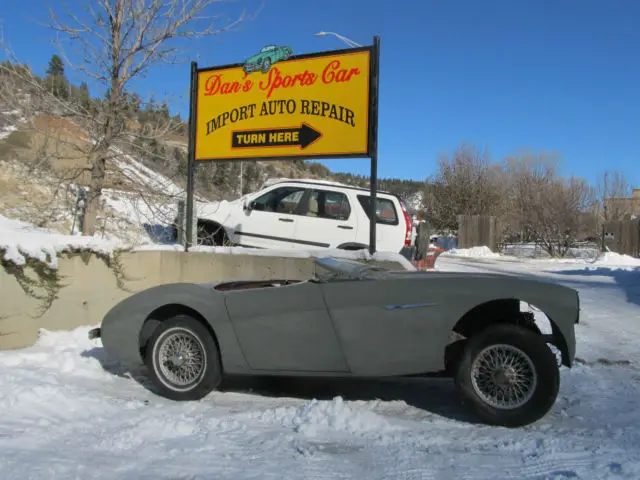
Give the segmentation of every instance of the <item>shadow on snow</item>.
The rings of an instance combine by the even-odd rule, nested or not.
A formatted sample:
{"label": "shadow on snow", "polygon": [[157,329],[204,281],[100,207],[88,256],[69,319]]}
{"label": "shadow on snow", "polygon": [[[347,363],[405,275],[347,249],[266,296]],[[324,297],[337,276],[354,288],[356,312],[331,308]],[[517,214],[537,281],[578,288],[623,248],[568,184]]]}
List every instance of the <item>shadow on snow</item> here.
{"label": "shadow on snow", "polygon": [[[479,423],[477,419],[470,414],[457,395],[453,382],[449,379],[435,378],[336,378],[249,376],[226,376],[217,391],[242,393],[266,397],[285,397],[309,400],[313,399],[330,400],[340,395],[345,401],[363,400],[402,401],[413,407],[453,420],[473,424]],[[109,359],[103,347],[95,347],[81,353],[81,357],[97,359],[105,371],[116,376],[133,380],[152,393],[157,394],[156,390],[146,374],[146,368],[142,367],[135,371],[122,367],[119,363]]]}
{"label": "shadow on snow", "polygon": [[[627,267],[621,268],[599,267],[592,267],[583,269],[552,270],[546,271],[548,273],[570,277],[572,276],[593,277],[608,277],[614,280],[616,286],[624,291],[628,302],[640,306],[640,267]],[[584,285],[593,285],[599,283],[596,281],[582,280],[570,280],[566,283],[576,283]],[[607,283],[605,285],[611,286],[611,284]]]}

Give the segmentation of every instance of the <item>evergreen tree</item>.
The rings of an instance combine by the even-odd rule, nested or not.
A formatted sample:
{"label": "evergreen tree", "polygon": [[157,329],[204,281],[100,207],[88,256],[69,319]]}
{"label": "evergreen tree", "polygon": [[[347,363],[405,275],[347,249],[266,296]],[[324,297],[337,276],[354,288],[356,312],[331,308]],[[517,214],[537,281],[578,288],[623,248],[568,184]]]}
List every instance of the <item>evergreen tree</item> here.
{"label": "evergreen tree", "polygon": [[166,102],[163,102],[159,110],[159,112],[162,118],[165,119],[169,119],[170,117],[170,113],[168,105],[167,106]]}
{"label": "evergreen tree", "polygon": [[65,99],[69,97],[69,85],[64,72],[64,64],[62,60],[58,55],[54,54],[50,59],[46,73],[47,73],[46,84],[54,95]]}
{"label": "evergreen tree", "polygon": [[46,72],[47,75],[52,77],[59,76],[65,76],[64,68],[64,64],[61,58],[57,54],[53,54],[49,62]]}
{"label": "evergreen tree", "polygon": [[135,93],[134,92],[131,96],[131,103],[132,109],[135,113],[139,112],[141,108],[142,100],[139,94]]}
{"label": "evergreen tree", "polygon": [[222,160],[215,163],[215,172],[212,179],[212,184],[221,190],[224,189],[228,189],[230,186],[232,173],[231,162]]}
{"label": "evergreen tree", "polygon": [[90,94],[88,86],[86,82],[82,81],[79,87],[78,92],[78,101],[81,106],[86,109],[89,109],[91,105],[91,101]]}
{"label": "evergreen tree", "polygon": [[244,161],[243,190],[242,195],[253,191],[259,187],[260,179],[260,172],[256,161]]}

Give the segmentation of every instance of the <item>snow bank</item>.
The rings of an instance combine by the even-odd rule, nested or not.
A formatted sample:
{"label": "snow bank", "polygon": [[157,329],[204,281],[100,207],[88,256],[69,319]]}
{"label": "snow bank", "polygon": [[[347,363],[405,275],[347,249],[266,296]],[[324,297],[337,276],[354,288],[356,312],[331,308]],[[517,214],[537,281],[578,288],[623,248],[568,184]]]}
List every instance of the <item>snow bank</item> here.
{"label": "snow bank", "polygon": [[87,326],[65,331],[51,331],[44,329],[39,330],[37,340],[33,346],[14,351],[0,352],[0,364],[3,368],[30,365],[32,368],[37,365],[42,365],[48,368],[54,368],[61,372],[72,372],[76,375],[104,377],[104,369],[98,361],[97,357],[85,355],[87,351],[101,346],[100,340],[88,340],[88,331],[94,326]]}
{"label": "snow bank", "polygon": [[[571,369],[562,368],[561,393],[550,414],[537,423],[522,429],[495,428],[466,422],[467,408],[461,407],[451,388],[439,381],[416,379],[384,387],[388,397],[398,401],[367,400],[375,396],[362,391],[363,401],[345,401],[336,392],[323,401],[233,391],[213,392],[199,402],[173,402],[151,393],[140,382],[103,367],[104,355],[100,340],[87,340],[87,326],[68,332],[43,331],[35,347],[0,352],[0,406],[4,414],[0,427],[0,470],[3,480],[83,478],[99,480],[117,478],[173,479],[190,478],[289,480],[396,478],[541,479],[640,479],[639,384],[637,366],[640,357],[639,302],[623,302],[625,288],[617,288],[614,280],[589,282],[587,273],[580,271],[562,281],[579,289],[585,321],[577,327],[580,362]],[[531,273],[531,262],[497,267]],[[488,271],[481,265],[456,265],[457,271]],[[539,276],[555,275],[539,270]],[[617,364],[606,361],[629,360]]]}
{"label": "snow bank", "polygon": [[321,401],[314,399],[299,407],[281,407],[247,415],[252,419],[270,423],[280,423],[284,426],[304,435],[314,437],[331,430],[355,434],[378,433],[385,431],[393,431],[399,428],[390,424],[384,417],[366,409],[359,410],[345,403],[342,397],[338,396],[329,401]]}
{"label": "snow bank", "polygon": [[53,268],[57,267],[57,255],[62,252],[84,249],[109,256],[113,250],[122,244],[118,241],[105,239],[93,236],[81,236],[63,235],[51,230],[37,227],[21,221],[9,219],[0,214],[0,250],[4,250],[4,259],[19,265],[25,265],[27,257],[38,259]]}
{"label": "snow bank", "polygon": [[598,265],[607,266],[627,266],[640,267],[640,259],[632,257],[628,255],[623,255],[613,252],[604,252],[598,257],[594,263]]}
{"label": "snow bank", "polygon": [[492,252],[487,246],[480,246],[478,247],[473,247],[466,249],[460,249],[454,248],[442,253],[442,255],[448,255],[479,258],[498,258],[502,256],[497,253]]}

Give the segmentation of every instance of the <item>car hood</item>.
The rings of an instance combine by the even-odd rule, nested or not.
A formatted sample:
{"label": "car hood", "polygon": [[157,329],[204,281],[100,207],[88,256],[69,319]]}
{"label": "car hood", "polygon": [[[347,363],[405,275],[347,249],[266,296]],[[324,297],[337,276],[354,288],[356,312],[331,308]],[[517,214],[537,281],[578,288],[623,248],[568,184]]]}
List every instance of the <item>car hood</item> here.
{"label": "car hood", "polygon": [[263,56],[263,55],[261,52],[250,57],[245,60],[245,63],[249,63],[254,62]]}
{"label": "car hood", "polygon": [[394,279],[412,279],[417,280],[424,279],[426,275],[435,276],[440,278],[455,279],[476,279],[480,280],[484,279],[489,281],[494,280],[514,279],[518,281],[521,281],[546,285],[553,285],[561,289],[565,289],[568,291],[575,292],[575,289],[562,284],[554,280],[533,275],[508,272],[492,273],[494,272],[454,272],[417,270],[418,271],[390,271],[386,273]]}
{"label": "car hood", "polygon": [[196,206],[196,211],[198,216],[206,218],[226,218],[230,212],[238,209],[242,210],[244,201],[247,197],[247,195],[231,201],[224,200],[220,201],[204,202],[198,202]]}

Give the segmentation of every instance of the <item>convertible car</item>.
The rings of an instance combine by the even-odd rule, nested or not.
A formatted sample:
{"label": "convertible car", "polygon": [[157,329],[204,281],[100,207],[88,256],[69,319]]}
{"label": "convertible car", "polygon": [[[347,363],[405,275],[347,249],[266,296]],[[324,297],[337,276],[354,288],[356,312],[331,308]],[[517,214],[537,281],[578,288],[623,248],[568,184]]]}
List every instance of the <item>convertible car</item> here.
{"label": "convertible car", "polygon": [[293,51],[291,47],[285,46],[268,45],[262,48],[259,53],[256,54],[245,60],[242,68],[247,75],[255,71],[261,71],[264,73],[268,73],[272,65],[280,61],[287,60],[291,55]]}
{"label": "convertible car", "polygon": [[[559,391],[559,365],[573,366],[575,351],[575,326],[579,321],[580,305],[578,291],[554,283],[502,274],[410,271],[394,271],[359,262],[328,257],[316,259],[315,274],[306,280],[285,279],[234,281],[198,284],[180,283],[152,287],[122,300],[105,315],[100,326],[90,331],[89,338],[100,338],[107,354],[126,366],[146,366],[159,394],[173,400],[198,400],[217,388],[223,375],[331,376],[336,377],[446,376],[454,380],[463,402],[485,423],[516,428],[539,420],[551,409]],[[520,308],[523,301],[546,313],[552,329],[543,335],[531,312]],[[554,345],[562,356],[558,359],[548,344]]]}

